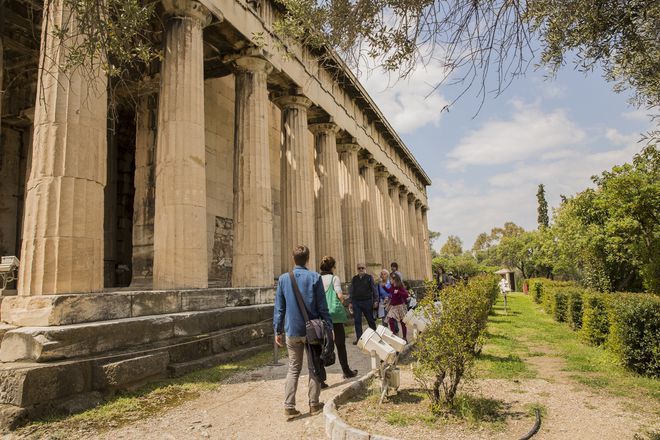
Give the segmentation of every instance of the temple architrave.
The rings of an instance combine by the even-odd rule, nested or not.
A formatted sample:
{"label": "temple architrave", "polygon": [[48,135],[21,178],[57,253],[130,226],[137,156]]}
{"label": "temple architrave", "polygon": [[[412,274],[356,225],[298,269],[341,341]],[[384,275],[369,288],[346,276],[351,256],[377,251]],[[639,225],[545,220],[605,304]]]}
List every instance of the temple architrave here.
{"label": "temple architrave", "polygon": [[161,0],[156,26],[162,26],[163,59],[147,77],[117,93],[117,106],[109,106],[108,88],[115,86],[97,65],[63,73],[58,67],[67,54],[49,30],[68,22],[71,14],[60,0],[47,0],[48,8],[39,0],[6,0],[0,3],[0,254],[20,259],[18,281],[3,292],[0,314],[0,411],[14,423],[52,409],[70,409],[87,396],[91,405],[101,394],[164,375],[175,376],[262,350],[272,344],[272,307],[276,277],[291,268],[291,251],[296,244],[305,243],[312,250],[311,270],[325,254],[338,260],[337,274],[347,282],[362,261],[374,275],[395,260],[411,286],[431,277],[426,192],[430,179],[347,66],[335,55],[281,42],[272,27],[281,12],[272,0]]}

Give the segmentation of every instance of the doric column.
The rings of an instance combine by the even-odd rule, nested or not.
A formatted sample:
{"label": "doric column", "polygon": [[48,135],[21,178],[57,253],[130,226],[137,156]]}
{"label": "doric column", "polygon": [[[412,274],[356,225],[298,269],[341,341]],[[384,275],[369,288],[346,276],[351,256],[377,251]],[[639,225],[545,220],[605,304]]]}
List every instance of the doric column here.
{"label": "doric column", "polygon": [[418,238],[418,230],[415,205],[415,197],[412,192],[408,194],[408,220],[410,228],[409,231],[409,235],[410,239],[408,244],[409,254],[409,263],[412,268],[411,275],[411,279],[420,279],[420,268],[421,268],[419,243]]}
{"label": "doric column", "polygon": [[360,196],[360,179],[358,161],[358,157],[359,145],[350,143],[338,144],[338,150],[340,154],[340,161],[343,166],[342,175],[342,220],[344,243],[344,264],[347,281],[357,272],[356,267],[359,262],[365,263],[364,234]]}
{"label": "doric column", "polygon": [[168,18],[165,27],[164,58],[161,67],[161,82],[158,118],[158,136],[156,156],[156,177],[153,284],[156,289],[189,288],[204,288],[208,286],[207,238],[206,219],[206,188],[204,110],[203,27],[210,23],[211,15],[201,4],[191,0],[162,0]]}
{"label": "doric column", "polygon": [[281,109],[282,124],[281,125],[282,141],[280,162],[281,166],[280,180],[281,184],[281,226],[282,240],[281,244],[282,272],[290,270],[292,263],[291,255],[295,246],[301,244],[307,245],[310,250],[310,259],[307,268],[314,269],[317,265],[315,248],[314,213],[314,169],[313,150],[308,141],[307,110],[312,103],[308,98],[298,95],[290,95],[277,98],[276,103]]}
{"label": "doric column", "polygon": [[343,282],[347,281],[344,264],[344,249],[342,235],[342,225],[339,165],[339,159],[337,151],[336,139],[337,125],[333,123],[310,124],[309,129],[314,133],[314,143],[316,151],[316,158],[315,167],[319,182],[315,203],[316,253],[318,260],[326,255],[333,256],[337,262],[336,274]]}
{"label": "doric column", "polygon": [[158,98],[157,94],[141,96],[138,100],[136,110],[136,143],[134,185],[135,189],[134,198],[132,244],[132,287],[148,287],[152,285],[153,279],[154,235],[155,191],[155,168],[158,112]]}
{"label": "doric column", "polygon": [[425,278],[430,280],[433,276],[432,269],[432,258],[430,246],[430,237],[428,225],[427,216],[428,207],[422,205],[421,212],[422,222],[422,226],[424,231],[425,249],[425,259],[426,263],[425,268]]}
{"label": "doric column", "polygon": [[367,158],[360,161],[360,165],[364,170],[364,191],[362,203],[363,220],[365,236],[365,256],[368,273],[376,276],[382,268],[382,255],[378,214],[377,203],[377,194],[378,190],[375,180],[375,170],[376,162],[371,158]]}
{"label": "doric column", "polygon": [[426,239],[425,228],[422,222],[422,205],[421,201],[417,200],[415,202],[415,219],[417,226],[417,239],[418,241],[417,252],[420,264],[418,272],[420,279],[425,279],[427,274],[426,265],[427,267],[427,258],[426,258],[428,246]]}
{"label": "doric column", "polygon": [[401,224],[399,188],[398,182],[394,178],[388,182],[389,186],[389,193],[391,209],[389,214],[392,231],[392,248],[389,260],[385,266],[389,270],[391,262],[396,262],[400,265],[402,264],[401,257],[402,250],[401,239],[402,234],[401,229]]}
{"label": "doric column", "polygon": [[376,168],[376,185],[378,190],[377,194],[378,208],[379,231],[381,246],[381,257],[382,267],[389,268],[389,263],[391,262],[394,249],[394,243],[392,235],[391,214],[391,200],[389,195],[388,182],[389,173],[382,165]]}
{"label": "doric column", "polygon": [[234,196],[233,209],[234,221],[232,287],[245,287],[270,286],[274,283],[273,264],[273,223],[268,128],[269,130],[269,104],[267,86],[267,76],[272,68],[269,62],[258,56],[256,50],[236,61],[235,135],[234,148]]}
{"label": "doric column", "polygon": [[43,73],[38,75],[34,130],[32,166],[26,194],[21,261],[18,289],[21,295],[36,295],[101,291],[103,287],[103,194],[106,177],[107,96],[106,88],[107,79],[101,68],[101,61],[70,71],[63,72],[58,68],[65,61],[66,51],[51,30],[75,25],[75,19],[62,0],[55,0],[45,10],[39,71]]}
{"label": "doric column", "polygon": [[415,279],[412,272],[413,268],[412,262],[409,261],[409,249],[410,235],[408,217],[408,206],[407,197],[408,191],[405,185],[399,185],[399,217],[400,235],[399,246],[400,248],[399,255],[397,255],[399,267],[403,274],[408,279]]}

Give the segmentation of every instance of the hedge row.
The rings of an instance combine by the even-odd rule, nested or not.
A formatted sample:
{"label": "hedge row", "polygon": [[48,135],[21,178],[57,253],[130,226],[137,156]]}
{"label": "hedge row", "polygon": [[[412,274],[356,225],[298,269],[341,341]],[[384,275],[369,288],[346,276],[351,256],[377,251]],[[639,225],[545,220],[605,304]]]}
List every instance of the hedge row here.
{"label": "hedge row", "polygon": [[530,291],[535,302],[541,304],[544,310],[558,322],[567,322],[572,329],[580,332],[581,336],[593,345],[603,345],[614,352],[622,364],[632,371],[654,377],[660,377],[660,295],[618,292],[614,293],[601,293],[585,289],[569,282],[557,282],[545,279],[529,279]]}

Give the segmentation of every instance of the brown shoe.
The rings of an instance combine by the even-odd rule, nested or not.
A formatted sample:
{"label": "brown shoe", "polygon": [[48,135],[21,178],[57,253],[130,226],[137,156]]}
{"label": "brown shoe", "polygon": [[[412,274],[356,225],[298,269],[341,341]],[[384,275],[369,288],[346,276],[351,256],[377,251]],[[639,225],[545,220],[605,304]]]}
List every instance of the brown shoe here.
{"label": "brown shoe", "polygon": [[286,420],[289,421],[294,419],[301,415],[301,412],[294,408],[285,408],[284,412]]}
{"label": "brown shoe", "polygon": [[322,402],[321,402],[314,404],[310,404],[310,415],[313,415],[311,416],[318,414],[323,411],[324,403]]}

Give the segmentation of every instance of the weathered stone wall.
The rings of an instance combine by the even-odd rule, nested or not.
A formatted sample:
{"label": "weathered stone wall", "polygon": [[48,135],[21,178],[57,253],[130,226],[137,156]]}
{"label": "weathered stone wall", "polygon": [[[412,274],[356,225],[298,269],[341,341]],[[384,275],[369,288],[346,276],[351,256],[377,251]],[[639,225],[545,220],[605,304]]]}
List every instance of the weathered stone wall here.
{"label": "weathered stone wall", "polygon": [[23,139],[22,132],[7,127],[3,127],[0,142],[0,255],[17,255],[17,235],[18,225],[17,221],[18,209],[18,195],[23,192],[18,187],[23,182],[19,182],[20,175],[19,168]]}

